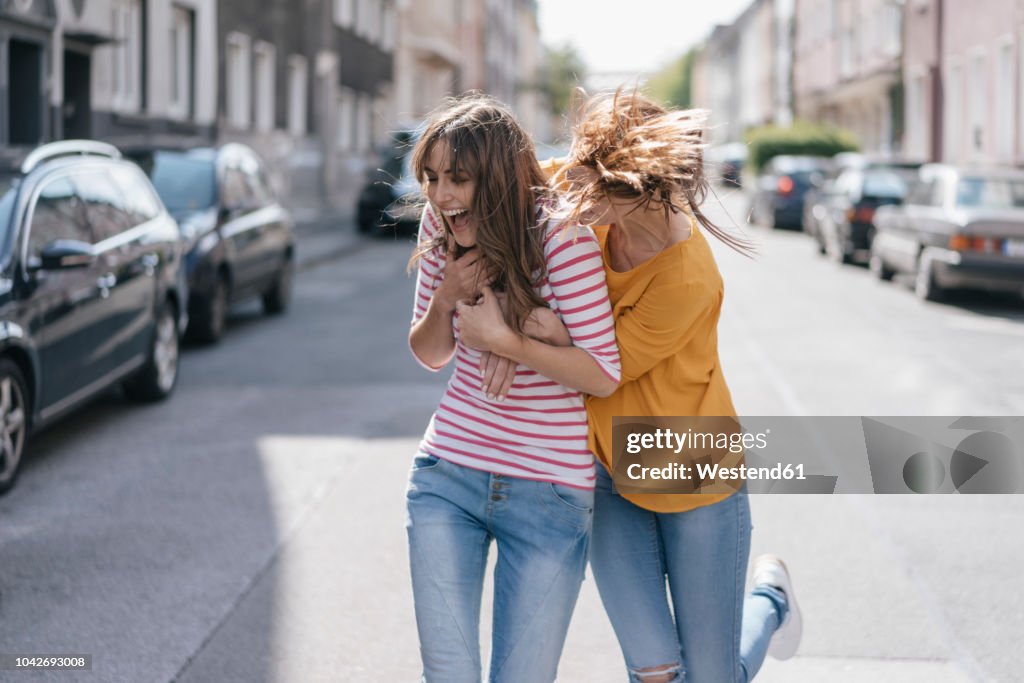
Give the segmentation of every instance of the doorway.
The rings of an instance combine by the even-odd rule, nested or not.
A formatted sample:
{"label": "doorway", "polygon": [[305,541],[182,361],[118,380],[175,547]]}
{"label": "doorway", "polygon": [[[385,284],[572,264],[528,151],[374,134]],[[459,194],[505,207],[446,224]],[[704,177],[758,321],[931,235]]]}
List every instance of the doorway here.
{"label": "doorway", "polygon": [[43,76],[43,50],[40,45],[11,38],[8,44],[8,133],[7,142],[11,145],[35,145],[43,140],[44,107],[42,82]]}
{"label": "doorway", "polygon": [[90,99],[91,85],[91,56],[67,49],[64,54],[63,124],[63,137],[67,139],[82,139],[91,137],[91,103]]}

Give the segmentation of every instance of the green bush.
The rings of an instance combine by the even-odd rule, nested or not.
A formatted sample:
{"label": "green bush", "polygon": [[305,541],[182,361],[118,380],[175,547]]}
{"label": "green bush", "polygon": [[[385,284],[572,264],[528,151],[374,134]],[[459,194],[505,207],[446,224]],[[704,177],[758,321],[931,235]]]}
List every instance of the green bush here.
{"label": "green bush", "polygon": [[858,151],[859,146],[853,135],[846,131],[830,126],[799,121],[787,128],[772,126],[766,126],[750,129],[746,135],[749,151],[748,164],[757,174],[771,158],[780,155],[805,155],[830,157],[841,152]]}

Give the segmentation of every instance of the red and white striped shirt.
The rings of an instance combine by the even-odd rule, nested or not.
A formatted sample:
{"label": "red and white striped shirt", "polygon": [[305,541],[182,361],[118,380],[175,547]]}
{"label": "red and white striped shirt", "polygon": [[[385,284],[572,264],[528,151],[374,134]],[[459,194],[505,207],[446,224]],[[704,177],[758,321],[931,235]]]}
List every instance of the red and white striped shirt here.
{"label": "red and white striped shirt", "polygon": [[[594,488],[594,457],[587,444],[587,417],[582,394],[519,364],[513,384],[504,402],[489,401],[481,389],[480,353],[460,342],[457,312],[453,317],[453,328],[456,340],[455,367],[443,397],[420,444],[420,451],[464,466],[517,477],[552,482],[585,489]],[[575,346],[586,350],[612,380],[620,381],[620,361],[599,244],[590,228],[564,230],[553,222],[545,228],[544,249],[547,272],[534,288],[566,325]],[[412,324],[424,317],[429,303],[444,276],[445,257],[435,250],[420,259]],[[424,209],[419,232],[419,243],[431,242],[442,228],[430,205]]]}

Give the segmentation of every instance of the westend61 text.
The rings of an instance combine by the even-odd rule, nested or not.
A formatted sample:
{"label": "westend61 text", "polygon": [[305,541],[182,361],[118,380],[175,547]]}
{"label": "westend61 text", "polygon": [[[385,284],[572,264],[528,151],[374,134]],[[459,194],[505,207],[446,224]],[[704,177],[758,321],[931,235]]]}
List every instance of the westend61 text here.
{"label": "westend61 text", "polygon": [[633,480],[697,480],[708,482],[726,480],[805,480],[804,465],[779,464],[772,467],[749,467],[745,464],[733,467],[723,467],[717,464],[697,463],[692,466],[675,463],[661,467],[653,468],[634,463],[627,468],[627,476]]}
{"label": "westend61 text", "polygon": [[729,433],[719,433],[697,432],[691,429],[684,432],[676,432],[670,429],[664,428],[648,432],[630,432],[627,436],[627,452],[634,455],[639,454],[645,449],[672,450],[677,454],[684,449],[728,449],[732,454],[756,448],[764,449],[767,445],[767,432],[755,434],[737,432]]}

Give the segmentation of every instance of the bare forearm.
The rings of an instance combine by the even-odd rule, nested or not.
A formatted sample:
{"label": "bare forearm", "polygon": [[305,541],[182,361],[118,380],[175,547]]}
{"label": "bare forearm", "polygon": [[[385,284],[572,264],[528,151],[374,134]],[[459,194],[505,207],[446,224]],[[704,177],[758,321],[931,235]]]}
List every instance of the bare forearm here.
{"label": "bare forearm", "polygon": [[420,361],[431,368],[438,369],[447,364],[453,355],[455,348],[455,341],[452,325],[452,319],[454,308],[449,309],[436,297],[431,300],[425,315],[411,327],[409,335],[409,341],[412,351]]}
{"label": "bare forearm", "polygon": [[494,352],[532,369],[540,374],[565,386],[588,394],[604,397],[614,392],[618,384],[603,371],[598,363],[586,350],[573,346],[555,346],[529,338],[517,336],[509,340]]}

